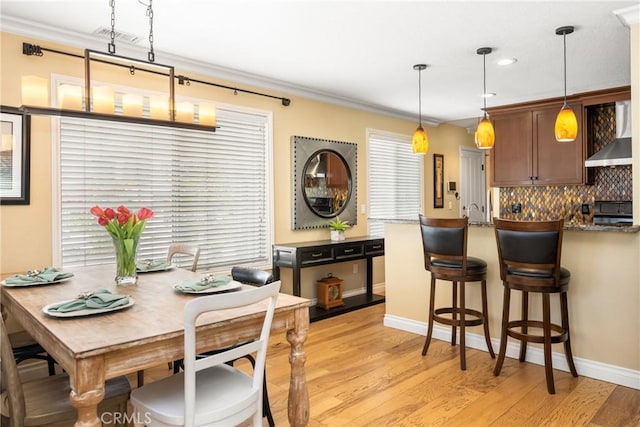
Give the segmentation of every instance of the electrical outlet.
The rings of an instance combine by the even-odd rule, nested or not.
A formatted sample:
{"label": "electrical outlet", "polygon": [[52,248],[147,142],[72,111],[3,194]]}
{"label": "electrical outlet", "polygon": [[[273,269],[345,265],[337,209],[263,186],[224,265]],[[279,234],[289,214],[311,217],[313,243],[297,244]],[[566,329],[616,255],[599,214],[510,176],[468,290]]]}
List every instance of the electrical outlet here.
{"label": "electrical outlet", "polygon": [[511,204],[511,212],[514,213],[520,213],[522,212],[522,208],[521,203]]}

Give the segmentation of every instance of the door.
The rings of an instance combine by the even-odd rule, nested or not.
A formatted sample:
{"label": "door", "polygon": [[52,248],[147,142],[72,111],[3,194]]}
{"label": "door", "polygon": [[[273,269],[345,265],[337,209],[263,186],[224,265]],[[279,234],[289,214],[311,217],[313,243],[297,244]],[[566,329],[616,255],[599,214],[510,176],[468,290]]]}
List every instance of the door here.
{"label": "door", "polygon": [[468,216],[470,221],[486,221],[487,210],[486,203],[485,155],[483,150],[467,147],[460,147],[460,205],[460,217]]}

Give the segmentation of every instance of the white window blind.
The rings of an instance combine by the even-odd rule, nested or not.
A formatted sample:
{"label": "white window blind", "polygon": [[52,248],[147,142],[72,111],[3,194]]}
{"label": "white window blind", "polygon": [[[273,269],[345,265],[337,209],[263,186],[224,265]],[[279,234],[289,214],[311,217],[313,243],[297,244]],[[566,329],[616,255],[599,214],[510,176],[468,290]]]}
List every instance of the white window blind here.
{"label": "white window blind", "polygon": [[[235,265],[249,265],[263,268],[270,265],[271,249],[270,186],[270,120],[266,114],[239,112],[218,109],[218,129],[216,133],[124,123],[68,118],[61,118],[60,127],[61,260],[65,267],[115,262],[113,244],[108,234],[88,211],[94,205],[115,208],[123,204],[133,211],[146,206],[154,211],[155,217],[148,220],[138,248],[138,259],[165,258],[170,243],[177,242],[197,245],[201,248],[198,269],[221,269]],[[184,259],[185,267],[191,261]]]}
{"label": "white window blind", "polygon": [[406,219],[415,220],[421,211],[421,181],[423,156],[412,153],[410,136],[372,130],[368,130],[367,134],[368,146],[368,200],[369,210],[368,231],[370,235],[382,236],[384,232],[384,220],[391,219],[402,220]]}

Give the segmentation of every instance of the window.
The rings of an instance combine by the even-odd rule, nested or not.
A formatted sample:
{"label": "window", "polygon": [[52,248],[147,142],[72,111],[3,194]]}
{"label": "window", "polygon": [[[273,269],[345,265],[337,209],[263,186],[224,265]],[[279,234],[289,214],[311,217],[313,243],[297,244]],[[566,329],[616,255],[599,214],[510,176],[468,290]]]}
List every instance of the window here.
{"label": "window", "polygon": [[59,178],[53,180],[59,184],[59,259],[65,267],[115,262],[113,245],[108,234],[88,212],[93,205],[115,208],[122,204],[135,211],[144,206],[152,209],[156,215],[147,224],[139,244],[138,259],[165,258],[169,243],[176,242],[198,245],[201,249],[199,269],[223,270],[235,265],[247,265],[264,268],[270,266],[272,231],[271,208],[271,116],[269,112],[239,111],[218,107],[218,128],[216,133],[125,123],[68,118],[60,118]]}
{"label": "window", "polygon": [[384,220],[416,220],[421,210],[421,198],[422,188],[421,184],[423,156],[412,153],[410,136],[374,130],[367,130],[368,152],[368,205],[369,210],[368,231],[370,235],[380,236],[384,234]]}

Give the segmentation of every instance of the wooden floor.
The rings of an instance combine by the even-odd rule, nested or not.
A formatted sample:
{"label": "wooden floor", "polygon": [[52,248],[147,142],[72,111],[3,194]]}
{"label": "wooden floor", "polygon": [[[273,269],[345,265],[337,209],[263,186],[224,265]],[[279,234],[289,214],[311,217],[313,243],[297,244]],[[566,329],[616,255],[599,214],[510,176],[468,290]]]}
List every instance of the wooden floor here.
{"label": "wooden floor", "polygon": [[[640,426],[640,391],[584,377],[573,378],[569,373],[554,370],[556,395],[547,394],[544,367],[507,358],[500,376],[496,378],[492,372],[495,361],[485,352],[467,349],[467,371],[459,370],[458,348],[434,339],[426,357],[420,356],[424,337],[383,326],[384,303],[340,316],[312,323],[305,347],[307,355],[306,370],[310,400],[310,426],[533,426]],[[289,376],[289,345],[282,333],[271,336],[267,368],[269,397],[277,426],[288,426],[286,407]],[[146,382],[169,374],[166,364],[146,372]]]}

